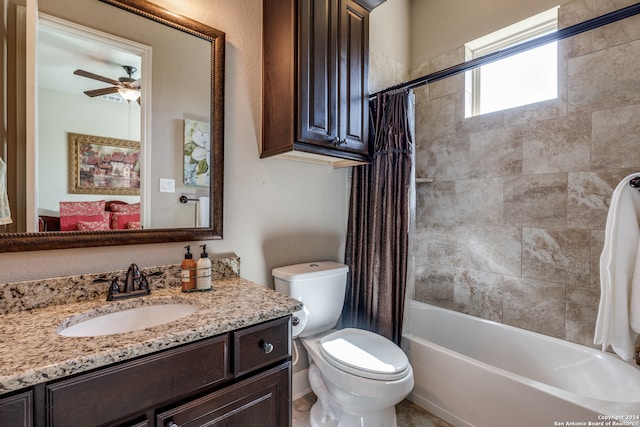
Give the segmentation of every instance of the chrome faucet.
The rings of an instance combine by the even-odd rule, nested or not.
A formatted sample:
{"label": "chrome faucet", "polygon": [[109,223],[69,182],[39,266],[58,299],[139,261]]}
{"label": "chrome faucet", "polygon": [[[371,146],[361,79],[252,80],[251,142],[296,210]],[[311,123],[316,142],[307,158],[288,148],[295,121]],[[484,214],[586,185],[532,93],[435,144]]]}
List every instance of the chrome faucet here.
{"label": "chrome faucet", "polygon": [[121,287],[118,284],[118,278],[114,276],[110,279],[104,277],[95,279],[94,282],[111,282],[107,297],[107,301],[111,301],[130,298],[139,296],[150,295],[150,289],[147,280],[147,276],[157,276],[162,274],[162,272],[158,271],[145,276],[141,271],[137,265],[134,263],[129,266],[124,280],[123,281],[124,288],[121,291]]}

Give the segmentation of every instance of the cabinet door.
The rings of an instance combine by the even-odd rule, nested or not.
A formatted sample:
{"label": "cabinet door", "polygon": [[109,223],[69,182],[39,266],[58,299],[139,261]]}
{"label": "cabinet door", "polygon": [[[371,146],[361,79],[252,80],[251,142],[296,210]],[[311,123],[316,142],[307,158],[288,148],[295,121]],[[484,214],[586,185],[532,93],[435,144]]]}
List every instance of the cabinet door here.
{"label": "cabinet door", "polygon": [[0,427],[20,427],[22,426],[29,427],[33,425],[32,409],[33,405],[33,400],[31,391],[9,397],[0,399]]}
{"label": "cabinet door", "polygon": [[340,39],[339,87],[340,135],[340,149],[358,152],[365,155],[369,153],[368,129],[368,50],[369,12],[353,0],[340,0]]}
{"label": "cabinet door", "polygon": [[308,143],[333,147],[334,141],[338,136],[338,44],[337,40],[338,4],[337,0],[299,0],[298,5],[298,80],[299,84],[298,99],[298,142]]}
{"label": "cabinet door", "polygon": [[198,399],[158,415],[156,426],[161,427],[213,426],[222,427],[279,427],[291,425],[290,417],[291,409],[290,386],[290,361],[277,367]]}

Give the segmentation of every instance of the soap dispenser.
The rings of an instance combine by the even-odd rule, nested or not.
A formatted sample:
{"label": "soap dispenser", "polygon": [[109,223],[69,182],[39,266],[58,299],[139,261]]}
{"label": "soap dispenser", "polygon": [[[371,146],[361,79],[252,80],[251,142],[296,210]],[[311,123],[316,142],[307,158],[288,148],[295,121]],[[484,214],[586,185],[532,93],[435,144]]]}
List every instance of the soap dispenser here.
{"label": "soap dispenser", "polygon": [[211,289],[211,262],[206,251],[206,245],[200,245],[202,252],[199,259],[197,263],[197,273],[196,286],[198,290],[207,290]]}
{"label": "soap dispenser", "polygon": [[190,251],[190,245],[185,246],[186,252],[184,256],[184,259],[181,264],[181,279],[182,291],[190,291],[196,289],[196,272],[197,264],[195,260],[193,260],[193,256]]}

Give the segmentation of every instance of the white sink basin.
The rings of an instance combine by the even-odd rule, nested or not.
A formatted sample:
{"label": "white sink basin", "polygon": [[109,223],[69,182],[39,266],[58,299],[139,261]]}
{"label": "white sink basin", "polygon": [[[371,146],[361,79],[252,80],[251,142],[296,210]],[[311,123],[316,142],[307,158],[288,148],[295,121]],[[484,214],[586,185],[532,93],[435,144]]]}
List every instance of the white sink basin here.
{"label": "white sink basin", "polygon": [[181,303],[172,303],[170,304],[162,304],[142,306],[137,307],[100,315],[71,325],[63,329],[58,331],[59,335],[71,337],[86,337],[107,335],[135,331],[168,323],[189,315],[198,311],[199,306],[191,304]]}

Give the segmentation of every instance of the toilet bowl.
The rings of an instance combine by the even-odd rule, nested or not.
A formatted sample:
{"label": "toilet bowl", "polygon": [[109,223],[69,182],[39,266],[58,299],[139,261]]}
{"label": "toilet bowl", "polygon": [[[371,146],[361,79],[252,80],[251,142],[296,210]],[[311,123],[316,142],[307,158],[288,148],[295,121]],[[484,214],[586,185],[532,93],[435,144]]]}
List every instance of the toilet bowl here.
{"label": "toilet bowl", "polygon": [[414,385],[412,369],[404,352],[390,340],[372,332],[354,328],[334,329],[342,309],[346,287],[347,266],[331,262],[319,262],[277,268],[273,270],[275,290],[300,300],[306,305],[299,315],[304,320],[294,331],[294,338],[298,337],[307,351],[310,359],[309,382],[318,399],[311,409],[310,422],[313,427],[397,427],[395,406],[409,394]]}
{"label": "toilet bowl", "polygon": [[[323,403],[320,398],[316,409],[311,412],[311,426],[316,427],[350,426],[383,427],[396,426],[395,406],[409,394],[414,385],[412,369],[403,351],[390,341],[379,335],[363,330],[349,328],[315,336],[300,339],[310,356],[310,362],[316,365],[320,373],[332,404],[339,408],[340,416],[336,419],[332,419],[332,414],[323,409]],[[314,388],[314,382],[310,381],[315,394],[319,396],[322,392]]]}

